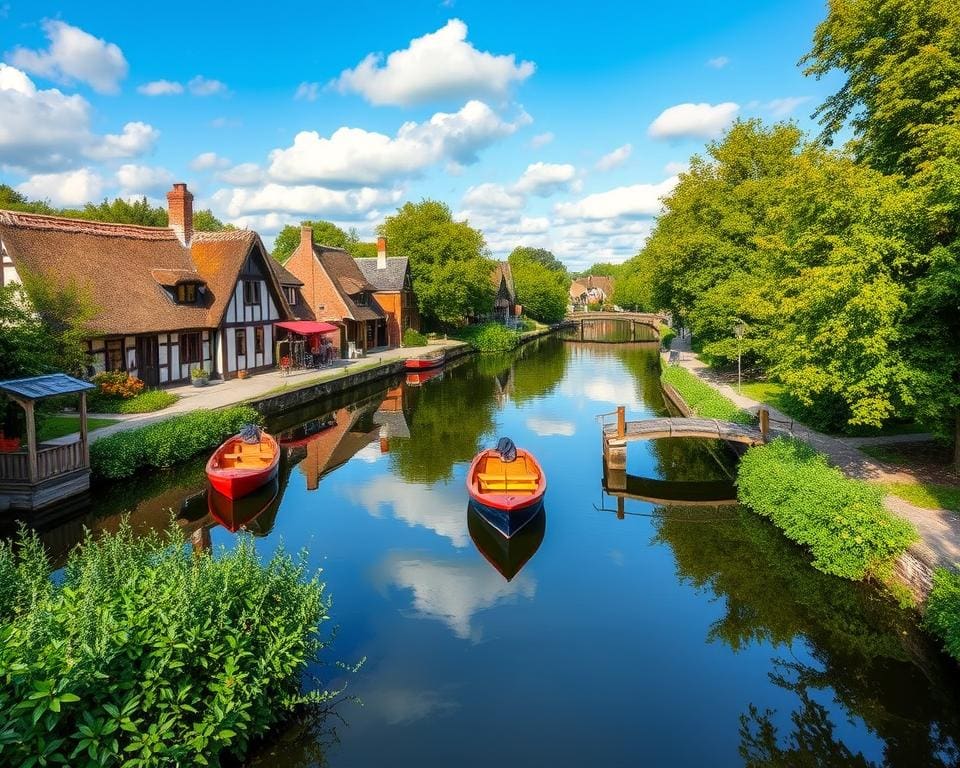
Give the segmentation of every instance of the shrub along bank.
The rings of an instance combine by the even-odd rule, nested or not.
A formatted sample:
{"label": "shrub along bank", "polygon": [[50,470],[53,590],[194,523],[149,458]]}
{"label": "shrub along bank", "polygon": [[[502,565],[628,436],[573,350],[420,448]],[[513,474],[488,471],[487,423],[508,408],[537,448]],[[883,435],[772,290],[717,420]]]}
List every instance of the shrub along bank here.
{"label": "shrub along bank", "polygon": [[409,328],[404,331],[402,339],[402,347],[413,347],[424,346],[428,344],[428,339],[426,336],[412,328]]}
{"label": "shrub along bank", "polygon": [[745,424],[753,423],[753,417],[681,366],[675,365],[666,365],[661,374],[662,381],[674,387],[686,403],[700,417]]}
{"label": "shrub along bank", "polygon": [[483,324],[468,326],[460,330],[455,334],[457,338],[468,343],[479,352],[503,352],[512,350],[517,346],[520,340],[520,334],[495,321]]}
{"label": "shrub along bank", "polygon": [[855,580],[873,577],[888,581],[892,562],[918,537],[910,524],[892,515],[883,507],[883,488],[847,478],[839,469],[829,466],[825,457],[798,440],[779,438],[768,445],[752,448],[741,459],[737,477],[738,499],[758,513],[770,519],[791,539],[807,548],[813,556],[813,566],[826,573]]}
{"label": "shrub along bank", "polygon": [[90,446],[91,467],[95,476],[108,479],[118,479],[128,477],[147,467],[165,469],[205,451],[215,448],[231,435],[236,434],[245,424],[262,422],[260,415],[250,406],[236,406],[218,410],[198,410],[143,427],[120,432],[98,440]]}
{"label": "shrub along bank", "polygon": [[325,645],[318,631],[330,608],[321,581],[281,550],[264,564],[246,536],[233,551],[192,553],[174,525],[165,537],[137,538],[127,525],[95,541],[89,537],[71,553],[63,577],[54,579],[39,539],[23,532],[17,545],[0,541],[0,712],[0,761],[3,765],[142,766],[167,765],[218,765],[222,755],[242,759],[251,740],[302,706],[324,701],[329,695],[320,691],[304,692],[303,674]]}
{"label": "shrub along bank", "polygon": [[661,347],[668,350],[670,349],[673,341],[676,336],[676,332],[672,327],[661,324],[658,327],[660,338]]}
{"label": "shrub along bank", "polygon": [[928,597],[926,606],[925,623],[928,629],[943,642],[946,651],[956,659],[960,660],[960,574],[940,568],[934,573],[932,589]]}

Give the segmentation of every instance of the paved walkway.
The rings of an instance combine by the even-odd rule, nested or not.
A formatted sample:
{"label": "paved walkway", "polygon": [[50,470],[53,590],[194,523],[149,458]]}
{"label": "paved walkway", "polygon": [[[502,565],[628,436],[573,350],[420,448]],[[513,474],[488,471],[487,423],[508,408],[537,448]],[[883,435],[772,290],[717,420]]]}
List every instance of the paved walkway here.
{"label": "paved walkway", "polygon": [[[910,482],[916,480],[910,473],[876,460],[858,450],[857,445],[878,445],[920,441],[931,436],[918,434],[868,438],[837,438],[812,429],[770,406],[765,404],[770,413],[772,427],[784,429],[789,427],[793,435],[807,442],[824,454],[848,476],[873,482]],[[960,563],[960,518],[946,510],[935,510],[919,507],[896,496],[887,495],[884,500],[888,510],[912,523],[923,541],[917,548],[929,565],[955,565]],[[672,347],[680,352],[678,364],[696,375],[741,408],[755,414],[763,404],[738,393],[734,387],[722,381],[689,348],[689,337],[682,339],[676,337]]]}
{"label": "paved walkway", "polygon": [[[408,347],[370,351],[366,357],[353,360],[340,359],[325,368],[294,371],[285,375],[278,370],[254,375],[244,380],[236,379],[211,381],[206,387],[195,387],[191,384],[167,389],[181,397],[178,401],[162,411],[144,414],[90,414],[118,420],[118,422],[89,432],[91,442],[114,433],[143,426],[198,409],[211,409],[238,404],[261,397],[280,388],[296,389],[372,368],[443,347],[462,346],[463,342],[452,340],[442,340],[423,347]],[[45,442],[51,444],[64,444],[78,441],[78,434],[73,434]]]}

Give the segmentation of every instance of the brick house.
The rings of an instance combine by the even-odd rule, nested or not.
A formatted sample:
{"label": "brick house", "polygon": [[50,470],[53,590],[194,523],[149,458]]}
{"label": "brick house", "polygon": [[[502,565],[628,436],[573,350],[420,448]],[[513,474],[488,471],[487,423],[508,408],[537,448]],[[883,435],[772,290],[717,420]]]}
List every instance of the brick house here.
{"label": "brick house", "polygon": [[420,330],[420,319],[413,287],[409,263],[407,257],[387,257],[387,241],[385,237],[379,237],[377,241],[377,258],[359,258],[355,260],[364,277],[375,288],[374,297],[385,313],[387,330],[387,344],[391,347],[401,346],[403,333],[408,329]]}
{"label": "brick house", "polygon": [[614,286],[613,277],[589,275],[572,281],[569,290],[570,302],[575,306],[585,306],[591,303],[604,303],[612,297]]}
{"label": "brick house", "polygon": [[88,342],[92,371],[127,370],[151,387],[188,382],[193,368],[202,366],[213,375],[231,379],[241,370],[265,370],[274,367],[274,322],[290,319],[291,313],[262,241],[253,231],[193,232],[192,197],[185,184],[175,184],[168,194],[169,227],[148,227],[97,222],[0,210],[0,250],[3,284],[20,280],[20,275],[30,274],[53,285],[75,286],[88,295],[98,311],[91,324],[92,335]]}
{"label": "brick house", "polygon": [[323,321],[336,324],[342,328],[341,347],[345,353],[352,343],[357,350],[364,351],[388,345],[387,316],[375,297],[376,287],[368,281],[352,256],[345,249],[313,244],[312,229],[306,226],[301,228],[301,243],[282,266],[285,271],[302,284],[298,287],[288,284],[288,288],[296,288],[298,301],[294,311],[298,319]]}

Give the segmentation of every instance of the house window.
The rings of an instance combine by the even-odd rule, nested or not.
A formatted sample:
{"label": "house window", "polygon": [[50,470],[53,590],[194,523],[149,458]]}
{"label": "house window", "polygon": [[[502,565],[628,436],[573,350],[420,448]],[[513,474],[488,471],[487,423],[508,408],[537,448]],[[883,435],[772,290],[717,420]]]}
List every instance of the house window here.
{"label": "house window", "polygon": [[177,286],[177,301],[181,304],[193,304],[196,302],[197,294],[197,285],[194,283],[185,283]]}
{"label": "house window", "polygon": [[366,293],[358,293],[353,298],[354,303],[358,306],[366,306],[368,302]]}
{"label": "house window", "polygon": [[247,280],[243,282],[244,302],[247,305],[258,305],[260,302],[260,281]]}
{"label": "house window", "polygon": [[264,329],[261,325],[254,328],[255,340],[255,354],[261,354],[264,352]]}
{"label": "house window", "polygon": [[123,350],[123,339],[108,339],[105,344],[105,369],[108,371],[116,371],[125,370]]}
{"label": "house window", "polygon": [[236,347],[236,354],[239,356],[246,356],[246,329],[237,329],[235,333]]}
{"label": "house window", "polygon": [[190,333],[180,333],[179,338],[180,362],[184,364],[199,363],[203,362],[201,333],[197,332]]}
{"label": "house window", "polygon": [[288,303],[291,307],[295,307],[298,302],[298,290],[294,287],[285,287],[284,290],[286,298]]}

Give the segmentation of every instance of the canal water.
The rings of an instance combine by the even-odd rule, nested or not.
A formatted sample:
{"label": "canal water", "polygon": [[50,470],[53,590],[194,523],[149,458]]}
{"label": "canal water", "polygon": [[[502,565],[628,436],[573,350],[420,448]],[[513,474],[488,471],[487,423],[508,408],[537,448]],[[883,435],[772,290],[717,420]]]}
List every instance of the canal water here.
{"label": "canal water", "polygon": [[[324,570],[337,632],[323,667],[312,671],[331,686],[348,685],[348,698],[316,728],[290,729],[253,759],[257,766],[676,766],[955,766],[960,735],[956,669],[917,627],[915,619],[872,589],[813,571],[807,556],[758,516],[729,503],[736,457],[718,444],[680,440],[630,444],[626,496],[605,491],[597,417],[625,404],[631,417],[668,413],[658,385],[656,345],[647,343],[603,343],[593,330],[594,341],[545,338],[508,355],[475,356],[455,363],[431,380],[397,380],[276,419],[269,427],[285,441],[278,495],[257,501],[259,516],[246,522],[262,551],[307,548],[310,565]],[[232,546],[236,536],[209,515],[201,461],[183,470],[101,493],[95,506],[47,527],[42,537],[60,557],[88,526],[98,531],[113,528],[126,508],[138,527],[164,526],[171,507],[197,546]],[[544,514],[508,545],[469,509],[463,480],[472,455],[502,435],[537,454],[549,477]],[[360,671],[345,673],[334,662],[353,664],[364,658]]]}

